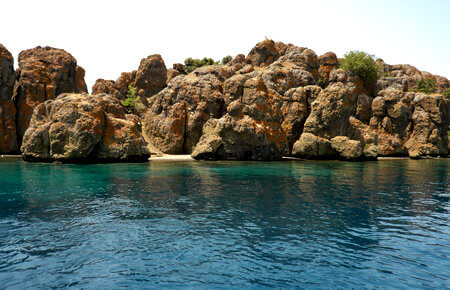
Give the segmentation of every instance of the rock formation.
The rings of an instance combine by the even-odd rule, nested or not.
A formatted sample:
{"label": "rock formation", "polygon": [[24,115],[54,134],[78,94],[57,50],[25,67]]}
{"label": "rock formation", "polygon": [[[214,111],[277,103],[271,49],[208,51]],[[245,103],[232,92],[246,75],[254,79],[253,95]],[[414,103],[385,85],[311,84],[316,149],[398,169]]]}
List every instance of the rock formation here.
{"label": "rock formation", "polygon": [[[55,99],[59,93],[85,91],[84,70],[76,65],[76,61],[64,51],[50,48],[38,48],[22,52],[19,58],[18,80],[14,96],[16,104],[19,139],[27,127],[31,112],[36,106],[31,127],[26,133],[22,150],[25,159],[77,161],[84,160],[143,160],[149,154],[144,149],[140,131],[152,150],[170,154],[189,154],[198,159],[277,160],[285,156],[294,156],[302,158],[355,160],[374,159],[378,156],[409,156],[415,158],[448,155],[449,99],[444,93],[450,86],[446,78],[421,71],[409,65],[389,65],[380,60],[376,60],[384,72],[375,84],[368,84],[358,77],[339,68],[339,61],[334,53],[328,52],[319,56],[309,49],[266,39],[255,46],[247,56],[240,54],[226,64],[201,67],[187,74],[183,64],[175,64],[168,71],[160,55],[151,55],[141,60],[139,68],[135,71],[122,73],[116,81],[98,79],[92,89],[93,95],[62,95]],[[121,103],[126,97],[131,85],[145,108],[137,112],[139,116],[125,115]],[[427,94],[414,92],[418,87],[418,81],[430,78],[436,85],[435,92]],[[11,65],[4,56],[2,71],[10,71],[6,75],[11,76]],[[0,84],[10,93],[11,83],[3,80]],[[8,120],[3,113],[3,124]],[[8,100],[6,92],[1,99]]]}
{"label": "rock formation", "polygon": [[15,73],[13,67],[13,58],[11,54],[4,46],[0,44],[0,153],[15,153],[18,151],[15,120],[16,109],[12,100],[15,78]]}
{"label": "rock formation", "polygon": [[24,160],[31,161],[93,162],[130,161],[148,161],[149,154],[141,134],[137,116],[125,114],[123,107],[117,99],[105,94],[96,95],[82,94],[61,94],[56,99],[47,101],[38,105],[34,111],[29,127],[24,136],[21,149]]}
{"label": "rock formation", "polygon": [[[149,99],[149,107],[143,121],[144,135],[150,143],[163,152],[173,154],[191,154],[198,159],[236,159],[273,160],[285,155],[291,155],[306,158],[335,158],[347,160],[372,159],[378,156],[407,155],[414,157],[448,155],[448,99],[439,93],[450,87],[447,79],[420,71],[409,65],[390,66],[379,60],[385,74],[371,87],[367,87],[361,79],[340,69],[336,55],[330,51],[318,57],[312,50],[266,39],[254,47],[247,57],[239,55],[225,65],[199,68],[187,75],[172,72],[167,87]],[[437,84],[435,94],[414,93],[418,80],[430,78]]]}
{"label": "rock formation", "polygon": [[129,86],[134,87],[138,96],[140,96],[142,101],[145,103],[147,98],[155,94],[165,87],[168,77],[172,78],[179,72],[176,70],[168,71],[162,58],[159,54],[155,54],[141,60],[138,70],[130,72],[124,72],[116,81],[110,80],[98,79],[92,88],[92,94],[100,94],[104,93],[109,94],[118,99],[123,101],[126,97]]}
{"label": "rock formation", "polygon": [[13,97],[17,110],[17,131],[19,146],[25,132],[28,127],[34,108],[41,103],[55,98],[62,93],[73,93],[86,92],[86,85],[84,81],[84,70],[80,67],[78,67],[75,58],[64,50],[50,47],[39,47],[22,51],[19,55],[19,67],[17,71],[17,75],[18,79],[16,83]]}

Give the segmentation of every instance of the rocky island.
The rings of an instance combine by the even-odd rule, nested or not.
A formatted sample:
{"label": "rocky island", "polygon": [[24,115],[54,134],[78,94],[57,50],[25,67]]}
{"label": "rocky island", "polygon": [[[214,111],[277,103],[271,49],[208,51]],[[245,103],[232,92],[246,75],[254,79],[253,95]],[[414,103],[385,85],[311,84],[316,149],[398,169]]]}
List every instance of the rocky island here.
{"label": "rocky island", "polygon": [[[159,54],[142,59],[139,67],[136,71],[122,73],[116,81],[98,79],[88,95],[84,77],[84,69],[77,65],[76,59],[64,50],[48,47],[37,47],[19,53],[18,69],[14,71],[12,54],[0,44],[0,154],[21,154],[26,161],[96,162],[147,161],[150,153],[188,154],[199,160],[278,160],[286,156],[310,159],[331,159],[356,160],[375,159],[380,156],[408,156],[414,158],[423,158],[433,156],[448,156],[448,143],[450,81],[444,77],[421,71],[410,65],[388,65],[378,58],[376,62],[381,71],[372,83],[350,70],[343,69],[335,53],[329,52],[319,56],[312,50],[266,39],[255,46],[247,55],[239,54],[226,63],[203,66],[190,71],[183,64],[176,64],[169,70]],[[131,95],[140,105],[128,108],[124,103]],[[433,90],[425,91],[418,89],[423,82],[433,83]]]}

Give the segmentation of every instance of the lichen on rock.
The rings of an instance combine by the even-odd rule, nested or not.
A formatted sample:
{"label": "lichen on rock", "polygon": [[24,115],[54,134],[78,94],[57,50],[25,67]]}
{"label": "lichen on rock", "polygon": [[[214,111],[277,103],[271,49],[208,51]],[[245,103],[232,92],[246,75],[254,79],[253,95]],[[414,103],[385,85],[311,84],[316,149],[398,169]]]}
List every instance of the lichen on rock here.
{"label": "lichen on rock", "polygon": [[38,105],[34,110],[29,127],[25,133],[21,149],[23,158],[28,161],[94,162],[131,161],[148,161],[149,154],[140,131],[139,119],[133,115],[126,115],[118,100],[108,95],[70,94],[61,94],[56,99],[47,101]]}

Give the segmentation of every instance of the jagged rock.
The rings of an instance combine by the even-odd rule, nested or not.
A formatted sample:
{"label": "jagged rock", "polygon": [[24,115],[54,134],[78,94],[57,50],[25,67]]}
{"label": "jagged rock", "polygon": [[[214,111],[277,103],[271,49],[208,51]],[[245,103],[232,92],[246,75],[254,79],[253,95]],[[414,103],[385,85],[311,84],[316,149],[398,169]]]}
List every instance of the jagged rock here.
{"label": "jagged rock", "polygon": [[371,110],[372,102],[373,98],[365,94],[360,94],[357,99],[357,104],[355,116],[360,120],[365,123],[369,123],[371,116]]}
{"label": "jagged rock", "polygon": [[[410,92],[421,78],[431,78],[439,84],[438,92],[448,85],[448,80],[420,71],[409,65],[388,65],[378,59],[385,72],[374,86],[367,87],[360,78],[338,68],[338,61],[335,54],[330,52],[318,57],[312,50],[266,39],[255,46],[247,56],[239,55],[223,66],[210,66],[197,69],[192,73],[184,75],[169,71],[170,82],[161,92],[149,98],[150,106],[144,121],[144,135],[154,147],[166,153],[191,153],[198,159],[275,159],[287,154],[308,158],[374,159],[379,155],[415,155],[446,154],[442,147],[446,140],[443,132],[447,132],[444,122],[428,121],[429,132],[414,123],[414,119],[429,119],[431,107],[425,109],[413,101],[415,94]],[[439,116],[444,120],[448,120],[448,112],[444,110],[444,105],[433,105],[439,107]],[[428,142],[433,144],[429,149],[420,145]],[[423,134],[431,136],[422,141]]]}
{"label": "jagged rock", "polygon": [[404,93],[398,90],[392,89],[388,89],[380,92],[380,96],[374,99],[372,103],[372,109],[373,115],[370,121],[370,127],[376,131],[377,130],[380,153],[380,155],[386,156],[397,155],[404,155],[407,153],[404,144],[405,141],[408,137],[408,127],[410,123],[413,109],[412,100],[415,94],[413,93]]}
{"label": "jagged rock", "polygon": [[186,74],[186,69],[184,65],[180,63],[176,63],[174,64],[173,65],[173,69],[176,70],[182,74]]}
{"label": "jagged rock", "polygon": [[336,136],[345,136],[348,134],[349,124],[349,117],[354,114],[356,107],[358,95],[357,90],[353,83],[345,83],[338,82],[336,83],[331,83],[327,88],[323,89],[315,101],[311,105],[311,112],[304,125],[304,132],[311,133],[318,136],[330,139]]}
{"label": "jagged rock", "polygon": [[293,145],[299,138],[303,130],[304,124],[310,112],[310,106],[320,93],[322,89],[317,86],[307,86],[305,87],[299,87],[288,90],[283,97],[283,103],[281,109],[283,117],[282,127],[285,132],[286,133],[290,149],[292,149]]}
{"label": "jagged rock", "polygon": [[158,92],[166,86],[167,78],[167,70],[164,62],[160,54],[155,54],[141,60],[140,65],[136,73],[136,76],[134,82],[134,87],[136,88],[139,95],[146,98]]}
{"label": "jagged rock", "polygon": [[270,64],[275,61],[279,57],[279,53],[276,48],[274,40],[265,39],[265,40],[257,44],[250,52],[246,58],[247,62],[255,66],[266,66]]}
{"label": "jagged rock", "polygon": [[266,87],[261,76],[247,79],[244,84],[242,98],[231,102],[227,108],[228,113],[219,119],[210,119],[203,128],[203,135],[192,153],[192,157],[196,159],[226,159],[249,160],[277,160],[288,154],[289,150],[286,135],[281,127],[281,113],[275,108],[279,107],[274,103],[283,101],[281,99],[277,100],[276,95],[272,95]]}
{"label": "jagged rock", "polygon": [[[121,100],[125,99],[130,85],[134,87],[137,95],[141,96],[140,100],[145,104],[147,104],[147,98],[157,93],[166,86],[166,82],[168,81],[168,72],[162,58],[159,54],[154,54],[142,59],[139,67],[137,71],[127,72],[123,72],[116,81],[110,80],[98,79],[92,88],[92,94],[100,94],[104,93],[109,94],[118,99]],[[174,77],[173,72],[169,77]]]}
{"label": "jagged rock", "polygon": [[78,93],[87,92],[87,86],[85,82],[85,70],[81,66],[77,66],[76,69],[76,77],[75,81],[76,87],[75,93],[76,91]]}
{"label": "jagged rock", "polygon": [[363,154],[363,148],[360,141],[354,140],[349,140],[351,139],[345,136],[338,136],[333,138],[330,141],[331,147],[337,152],[339,157],[346,160],[353,160],[361,158]]}
{"label": "jagged rock", "polygon": [[383,66],[384,70],[383,75],[377,82],[376,87],[375,94],[378,94],[381,90],[385,90],[389,88],[399,90],[405,92],[411,91],[417,89],[417,81],[424,79],[431,79],[436,85],[435,92],[440,93],[449,88],[450,88],[450,84],[449,80],[441,76],[433,75],[430,73],[418,70],[418,69],[410,65],[389,65],[382,62],[378,62]]}
{"label": "jagged rock", "polygon": [[15,120],[16,109],[12,100],[15,78],[15,73],[13,67],[13,58],[10,52],[0,43],[0,153],[14,153],[18,151]]}
{"label": "jagged rock", "polygon": [[102,94],[108,94],[114,97],[119,99],[120,98],[120,94],[116,88],[115,87],[115,81],[111,80],[99,79],[98,78],[92,88],[92,93],[93,95]]}
{"label": "jagged rock", "polygon": [[28,127],[34,108],[42,102],[56,98],[60,93],[72,93],[85,92],[86,87],[83,78],[76,73],[84,74],[84,70],[77,66],[76,59],[64,50],[50,47],[39,47],[22,51],[19,55],[18,81],[15,88],[13,97],[18,111],[17,116],[17,127],[18,141],[20,143],[25,132]]}
{"label": "jagged rock", "polygon": [[209,66],[196,69],[188,75],[181,75],[173,79],[166,88],[156,95],[149,99],[149,108],[145,115],[143,123],[144,134],[148,142],[153,145],[164,153],[172,154],[191,153],[201,136],[204,123],[211,118],[218,118],[223,115],[224,107],[221,83],[229,76],[230,72],[225,66]]}
{"label": "jagged rock", "polygon": [[328,52],[318,57],[319,68],[318,72],[321,80],[322,80],[321,85],[325,86],[328,84],[331,71],[337,69],[339,64],[338,61],[336,54],[332,52]]}
{"label": "jagged rock", "polygon": [[169,81],[171,80],[177,76],[183,74],[179,71],[174,69],[168,69],[167,72],[167,82],[171,82]]}
{"label": "jagged rock", "polygon": [[34,111],[29,127],[25,133],[21,149],[23,158],[28,161],[46,161],[85,162],[136,161],[148,161],[149,154],[139,128],[136,117],[132,115],[126,115],[118,100],[106,94],[95,95],[81,94],[61,94],[56,99],[47,101],[38,105]]}
{"label": "jagged rock", "polygon": [[299,157],[311,159],[327,159],[336,157],[336,152],[332,149],[330,141],[328,139],[320,137],[310,133],[303,133],[300,137],[298,141],[294,143],[292,151],[292,155]]}
{"label": "jagged rock", "polygon": [[419,93],[415,95],[413,101],[414,111],[412,115],[412,132],[405,143],[409,156],[415,158],[429,156],[448,155],[448,137],[445,128],[449,127],[448,112],[449,107],[448,105],[449,99],[442,96],[436,95],[427,95]]}
{"label": "jagged rock", "polygon": [[125,99],[130,85],[133,85],[136,73],[136,71],[131,72],[123,72],[116,81],[111,80],[97,79],[95,83],[92,88],[92,95],[101,94],[108,94],[120,100],[124,100]]}

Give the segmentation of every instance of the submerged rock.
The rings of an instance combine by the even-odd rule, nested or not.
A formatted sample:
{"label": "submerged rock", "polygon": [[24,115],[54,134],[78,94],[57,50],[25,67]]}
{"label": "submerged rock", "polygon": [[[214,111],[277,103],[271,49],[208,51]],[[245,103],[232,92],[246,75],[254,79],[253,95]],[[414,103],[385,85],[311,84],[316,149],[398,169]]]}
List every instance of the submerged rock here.
{"label": "submerged rock", "polygon": [[140,131],[139,118],[133,115],[127,115],[117,99],[105,94],[101,95],[77,94],[61,94],[56,99],[47,101],[38,105],[33,113],[29,128],[25,133],[21,149],[24,160],[31,161],[93,162],[130,161],[148,161],[149,153]]}
{"label": "submerged rock", "polygon": [[20,143],[25,132],[28,127],[34,108],[41,103],[55,98],[62,93],[75,93],[86,92],[86,85],[83,78],[84,74],[84,70],[78,66],[75,58],[67,52],[63,50],[50,47],[39,47],[22,51],[19,55],[19,67],[17,71],[18,80],[16,84],[13,98],[17,108],[17,131],[19,143]]}
{"label": "submerged rock", "polygon": [[0,153],[14,153],[18,152],[15,118],[16,113],[16,109],[12,100],[15,78],[15,73],[13,67],[13,58],[10,52],[0,43]]}

